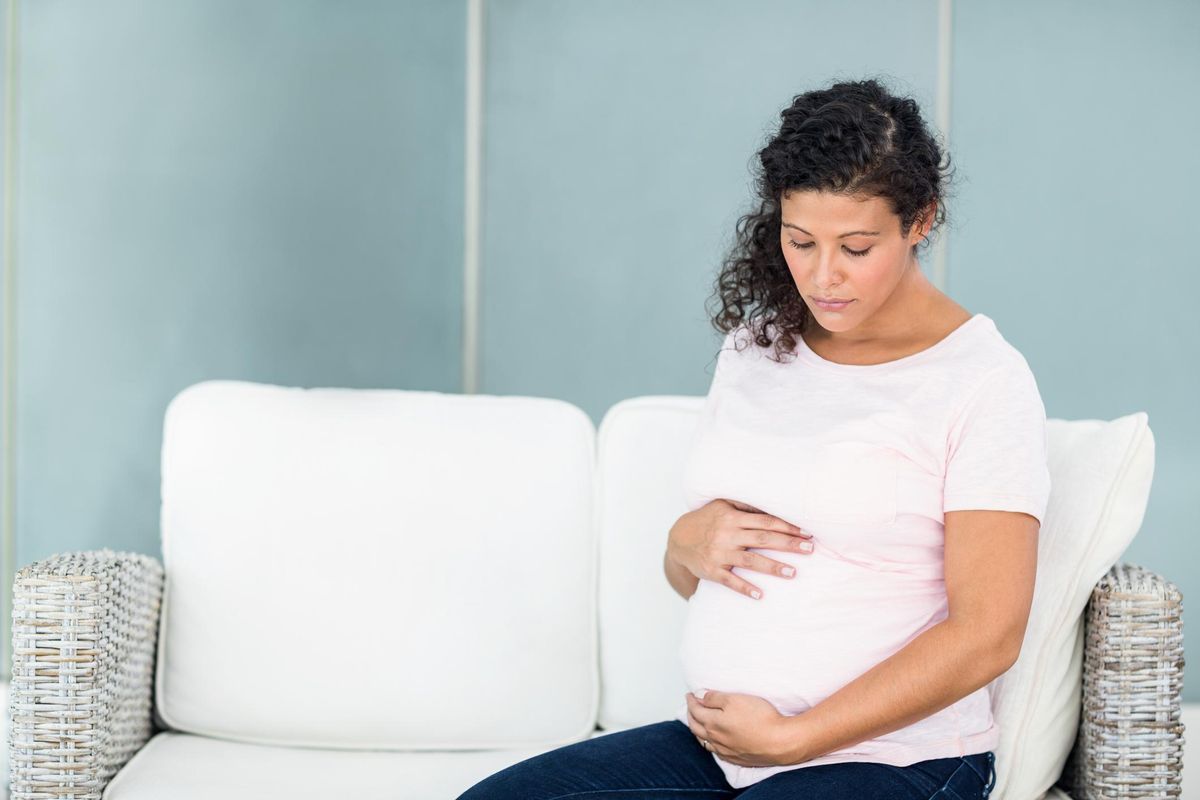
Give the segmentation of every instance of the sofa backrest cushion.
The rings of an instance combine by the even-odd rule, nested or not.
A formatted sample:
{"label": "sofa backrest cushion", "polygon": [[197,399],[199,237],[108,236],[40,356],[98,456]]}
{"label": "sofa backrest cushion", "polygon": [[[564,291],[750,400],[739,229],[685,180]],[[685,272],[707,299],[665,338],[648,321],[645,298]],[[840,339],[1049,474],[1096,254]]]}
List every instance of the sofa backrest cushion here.
{"label": "sofa backrest cushion", "polygon": [[687,396],[643,396],[620,401],[608,410],[598,427],[597,522],[600,532],[599,619],[602,692],[598,721],[601,729],[618,729],[673,718],[687,691],[677,654],[688,603],[668,585],[662,564],[670,528],[687,509],[683,493],[683,466],[704,398]]}
{"label": "sofa backrest cushion", "polygon": [[342,748],[437,749],[551,746],[584,738],[593,732],[598,701],[593,503],[595,426],[579,407],[554,399],[381,389],[302,388],[215,379],[185,388],[167,407],[163,433],[161,526],[166,581],[157,654],[155,698],[160,724],[183,731],[258,743]]}

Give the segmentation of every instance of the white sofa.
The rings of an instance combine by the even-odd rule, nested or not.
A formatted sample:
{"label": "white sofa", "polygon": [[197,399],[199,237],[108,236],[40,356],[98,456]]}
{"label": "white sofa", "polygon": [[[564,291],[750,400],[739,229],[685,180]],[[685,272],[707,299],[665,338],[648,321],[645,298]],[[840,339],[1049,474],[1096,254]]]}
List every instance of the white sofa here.
{"label": "white sofa", "polygon": [[[144,554],[100,550],[59,554],[21,568],[14,584],[13,680],[9,702],[11,798],[106,798],[110,800],[313,798],[451,800],[479,779],[519,760],[577,740],[673,717],[686,691],[677,663],[678,636],[686,606],[661,573],[667,531],[684,509],[679,479],[703,397],[637,397],[613,405],[597,428],[579,407],[555,399],[375,389],[300,388],[213,379],[183,389],[166,408],[162,452],[161,561]],[[1053,491],[1039,546],[1038,588],[1021,660],[992,685],[994,713],[1004,732],[993,799],[1031,800],[1080,786],[1079,798],[1119,780],[1130,797],[1170,796],[1179,790],[1181,627],[1179,592],[1166,578],[1117,560],[1141,525],[1153,469],[1153,441],[1144,412],[1113,420],[1049,420]]]}

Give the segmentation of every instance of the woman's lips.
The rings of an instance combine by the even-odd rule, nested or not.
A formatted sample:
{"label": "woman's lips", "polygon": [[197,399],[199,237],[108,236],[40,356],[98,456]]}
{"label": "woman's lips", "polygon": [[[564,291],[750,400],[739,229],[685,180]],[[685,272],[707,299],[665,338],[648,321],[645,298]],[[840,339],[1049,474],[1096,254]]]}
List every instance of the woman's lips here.
{"label": "woman's lips", "polygon": [[815,298],[812,299],[822,310],[837,311],[846,308],[849,304],[853,302],[853,299],[835,303],[825,302]]}

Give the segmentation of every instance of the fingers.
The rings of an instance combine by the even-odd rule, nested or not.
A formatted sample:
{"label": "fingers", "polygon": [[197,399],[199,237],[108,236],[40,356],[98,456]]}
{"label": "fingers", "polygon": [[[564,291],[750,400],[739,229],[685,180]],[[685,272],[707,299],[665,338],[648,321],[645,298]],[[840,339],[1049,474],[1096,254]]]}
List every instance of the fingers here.
{"label": "fingers", "polygon": [[715,581],[737,592],[755,599],[762,599],[762,589],[733,572],[733,568],[737,567],[786,579],[794,578],[795,570],[793,565],[781,562],[750,550],[775,550],[803,555],[813,553],[814,547],[812,534],[782,519],[739,501],[726,500],[731,510],[727,510],[722,525],[724,532],[720,539],[720,567]]}
{"label": "fingers", "polygon": [[756,586],[740,578],[729,569],[721,569],[717,579],[719,583],[735,591],[753,598],[754,599],[761,599],[762,594],[760,589]]}
{"label": "fingers", "polygon": [[727,501],[738,510],[753,517],[749,519],[738,520],[747,528],[774,531],[799,537],[812,538],[811,534],[779,517],[768,514],[752,506],[735,501]]}
{"label": "fingers", "polygon": [[709,730],[707,725],[703,724],[696,718],[697,714],[704,715],[712,710],[702,704],[692,693],[688,692],[686,696],[688,711],[688,727],[700,746],[710,753],[724,756],[724,748],[713,739],[714,733]]}
{"label": "fingers", "polygon": [[787,579],[794,577],[795,569],[793,565],[778,561],[761,554],[747,550],[742,550],[737,555],[734,566]]}
{"label": "fingers", "polygon": [[811,553],[814,548],[812,533],[803,532],[799,535],[765,528],[744,528],[745,535],[737,542],[738,546],[759,549],[767,549],[804,554]]}
{"label": "fingers", "polygon": [[775,550],[805,554],[813,552],[814,544],[811,534],[806,533],[802,536],[795,536],[788,533],[781,533],[771,530],[747,528],[744,535],[737,541],[738,546]]}
{"label": "fingers", "polygon": [[[795,575],[795,569],[792,565],[780,562],[749,550],[738,550],[734,557],[734,562],[729,569],[722,570],[719,582],[732,589],[755,599],[761,599],[762,594],[760,588],[742,578],[732,571],[733,565],[765,574],[770,574],[785,579],[792,579]],[[812,546],[809,542],[803,544]]]}
{"label": "fingers", "polygon": [[697,710],[705,707],[693,696],[691,692],[686,693],[686,702],[688,710],[688,726],[692,733],[700,738],[708,738],[708,734],[705,726],[698,721],[696,717]]}
{"label": "fingers", "polygon": [[778,517],[764,514],[759,516],[764,519],[755,519],[753,527],[765,530],[776,531],[787,535],[811,538],[812,534]]}
{"label": "fingers", "polygon": [[[744,545],[760,549],[770,549],[803,554],[811,553],[814,547],[812,534],[773,515],[759,514],[752,516],[752,522],[744,527],[753,533],[753,538]],[[775,573],[775,568],[763,570],[761,562],[742,565],[760,571]]]}
{"label": "fingers", "polygon": [[772,549],[804,555],[812,553],[814,545],[811,540],[771,531],[759,530],[746,532],[749,538],[743,542],[743,547],[756,549],[740,549],[734,552],[729,569],[725,571],[729,577],[724,583],[731,588],[755,599],[761,599],[761,589],[745,580],[733,572],[733,566],[786,579],[793,579],[797,571],[792,564],[782,562],[755,551],[759,549]]}

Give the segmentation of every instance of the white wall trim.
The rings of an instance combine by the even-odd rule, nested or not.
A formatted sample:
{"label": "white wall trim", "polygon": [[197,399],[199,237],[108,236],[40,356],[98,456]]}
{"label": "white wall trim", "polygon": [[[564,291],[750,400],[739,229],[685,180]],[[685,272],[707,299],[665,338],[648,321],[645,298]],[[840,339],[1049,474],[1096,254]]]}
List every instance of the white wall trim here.
{"label": "white wall trim", "polygon": [[17,55],[17,0],[7,0],[5,19],[6,58],[4,68],[3,229],[2,255],[3,261],[3,319],[0,387],[2,414],[0,436],[3,444],[0,467],[3,483],[0,490],[0,568],[4,580],[3,602],[0,606],[0,660],[0,679],[8,680],[11,672],[11,617],[12,587],[15,576],[15,449],[13,444],[15,431],[15,366],[16,308],[15,295],[16,277],[15,207]]}
{"label": "white wall trim", "polygon": [[[952,0],[939,0],[938,13],[937,54],[937,79],[935,105],[935,126],[942,134],[944,147],[950,149],[950,128],[952,65]],[[942,291],[946,291],[948,270],[947,261],[947,238],[943,229],[932,249],[932,269],[931,282]]]}
{"label": "white wall trim", "polygon": [[465,148],[464,245],[464,283],[462,329],[462,391],[467,394],[477,393],[479,385],[480,256],[483,118],[485,0],[467,0]]}

